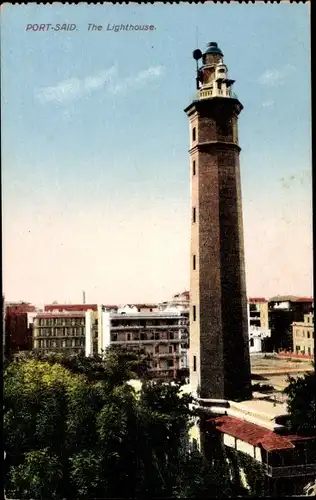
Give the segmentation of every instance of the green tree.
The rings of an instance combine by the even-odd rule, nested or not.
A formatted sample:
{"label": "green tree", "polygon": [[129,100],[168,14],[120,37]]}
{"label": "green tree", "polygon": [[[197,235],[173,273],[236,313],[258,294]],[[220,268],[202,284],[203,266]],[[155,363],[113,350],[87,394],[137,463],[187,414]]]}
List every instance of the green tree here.
{"label": "green tree", "polygon": [[[191,397],[182,392],[180,383],[165,384],[144,380],[139,393],[127,382],[130,376],[146,368],[146,361],[125,352],[109,350],[102,358],[69,358],[53,355],[45,358],[38,353],[23,357],[9,364],[4,373],[4,437],[6,456],[5,484],[7,493],[13,498],[26,499],[58,498],[62,499],[121,498],[178,498],[188,493],[190,497],[211,492],[220,497],[221,487],[213,468],[219,470],[219,462],[215,460],[201,466],[201,456],[189,454],[184,444],[194,414],[190,409]],[[196,474],[200,479],[192,482]]]}
{"label": "green tree", "polygon": [[62,465],[56,455],[52,454],[48,448],[41,450],[34,450],[26,453],[22,464],[12,467],[9,472],[11,483],[16,486],[13,491],[16,498],[22,498],[31,499],[36,498],[46,499],[50,498],[54,499],[59,497],[58,493],[59,485],[63,475]]}
{"label": "green tree", "polygon": [[284,392],[287,396],[287,404],[290,417],[290,426],[292,431],[304,435],[316,435],[316,380],[315,373],[313,372],[296,379],[292,377],[289,377],[289,384],[284,390]]}

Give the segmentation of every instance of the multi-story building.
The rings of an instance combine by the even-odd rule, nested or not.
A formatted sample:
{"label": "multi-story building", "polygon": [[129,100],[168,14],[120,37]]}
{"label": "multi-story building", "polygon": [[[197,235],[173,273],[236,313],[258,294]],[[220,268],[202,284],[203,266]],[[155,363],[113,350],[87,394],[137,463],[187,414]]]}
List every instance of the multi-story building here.
{"label": "multi-story building", "polygon": [[250,326],[260,327],[262,329],[268,329],[268,302],[265,298],[257,297],[252,297],[248,299],[249,309],[249,318]]}
{"label": "multi-story building", "polygon": [[[126,306],[115,312],[110,312],[102,308],[98,323],[99,331],[99,345],[98,352],[100,353],[111,345],[115,345],[132,349],[141,349],[148,353],[152,359],[151,366],[152,376],[163,379],[171,379],[177,376],[177,371],[187,367],[188,327],[188,321],[187,316],[183,315],[180,310],[172,310],[141,312],[138,311],[139,307],[135,306]],[[92,350],[91,337],[87,336],[87,340],[86,355],[92,355]]]}
{"label": "multi-story building", "polygon": [[295,322],[292,324],[293,332],[293,352],[299,354],[314,355],[314,317],[313,313],[309,313],[304,315],[304,320],[300,322]]}
{"label": "multi-story building", "polygon": [[293,343],[292,330],[292,326],[293,322],[300,322],[304,320],[304,315],[313,312],[313,298],[307,298],[288,295],[289,296],[277,296],[269,299],[269,303],[268,307],[269,313],[269,327],[271,331],[271,338],[266,341],[266,350],[269,351],[292,350]]}
{"label": "multi-story building", "polygon": [[264,344],[266,339],[270,337],[271,333],[268,326],[268,302],[265,298],[257,297],[252,297],[248,299],[248,309],[249,331],[249,347],[250,353],[261,353],[264,349]]}
{"label": "multi-story building", "polygon": [[34,318],[33,331],[33,348],[45,352],[60,352],[65,351],[69,354],[85,354],[85,348],[86,326],[85,311],[63,311],[61,312],[46,312],[40,313]]}
{"label": "multi-story building", "polygon": [[36,307],[30,303],[22,302],[11,302],[9,303],[5,303],[4,308],[5,308],[4,339],[5,348],[4,353],[6,357],[10,357],[19,351],[32,350],[32,330],[30,318],[30,313],[36,313]]}
{"label": "multi-story building", "polygon": [[33,332],[33,348],[45,352],[64,351],[68,354],[85,354],[86,340],[87,330],[92,339],[93,352],[97,352],[98,324],[98,308],[97,304],[50,304],[44,306],[44,312],[37,314],[34,319]]}

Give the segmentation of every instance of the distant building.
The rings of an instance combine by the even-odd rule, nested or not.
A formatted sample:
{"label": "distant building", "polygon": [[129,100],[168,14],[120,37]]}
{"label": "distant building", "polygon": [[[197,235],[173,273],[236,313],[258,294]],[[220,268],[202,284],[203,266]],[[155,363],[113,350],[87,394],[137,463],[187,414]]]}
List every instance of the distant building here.
{"label": "distant building", "polygon": [[[145,312],[139,312],[138,309],[145,309],[136,304],[132,306],[127,305],[114,312],[107,311],[102,308],[99,314],[98,327],[99,331],[98,340],[98,352],[102,353],[109,345],[115,345],[135,350],[142,349],[152,357],[151,371],[154,377],[166,380],[176,377],[178,370],[188,368],[187,352],[188,348],[188,317],[175,308],[162,311],[150,311],[151,307]],[[90,355],[93,353],[91,337],[87,334],[86,355]]]}
{"label": "distant building", "polygon": [[184,292],[177,294],[174,295],[171,300],[159,304],[159,310],[163,310],[167,308],[174,307],[180,310],[189,312],[190,292],[188,291],[184,291]]}
{"label": "distant building", "polygon": [[249,331],[249,347],[250,353],[261,353],[264,349],[264,340],[270,337],[271,333],[268,327],[268,301],[264,298],[254,297],[248,298],[248,309]]}
{"label": "distant building", "polygon": [[263,346],[264,340],[270,337],[271,333],[269,329],[264,329],[260,327],[253,326],[249,326],[249,348],[250,354],[263,352]]}
{"label": "distant building", "polygon": [[289,295],[285,296],[278,296],[270,298],[268,307],[269,311],[269,327],[271,331],[271,338],[266,341],[266,350],[269,351],[292,350],[293,343],[292,330],[292,322],[300,322],[304,320],[304,315],[313,312],[313,298],[300,297]]}
{"label": "distant building", "polygon": [[32,350],[32,328],[29,313],[36,313],[36,307],[30,303],[20,302],[9,302],[4,304],[5,313],[4,330],[4,342],[5,346],[4,353],[6,357],[10,357],[14,354],[21,351]]}
{"label": "distant building", "polygon": [[309,313],[304,315],[304,320],[300,322],[295,322],[292,324],[293,332],[293,352],[297,354],[301,354],[314,355],[314,317],[313,313]]}
{"label": "distant building", "polygon": [[127,304],[124,306],[122,307],[132,308],[138,312],[141,313],[157,312],[159,309],[159,308],[157,303],[143,303],[139,304],[135,303],[137,304]]}
{"label": "distant building", "polygon": [[93,350],[97,353],[98,321],[98,304],[49,304],[44,306],[44,312],[37,314],[34,319],[33,332],[33,348],[45,352],[59,352],[63,351],[68,354],[85,354],[86,342],[86,333],[87,327],[92,340]]}
{"label": "distant building", "polygon": [[250,326],[259,327],[262,329],[268,329],[268,303],[267,299],[258,297],[248,297],[249,311],[249,318]]}
{"label": "distant building", "polygon": [[85,311],[71,311],[53,312],[41,312],[34,318],[33,333],[33,348],[42,352],[60,352],[64,351],[68,354],[84,354],[85,350],[85,338],[86,334],[85,315]]}

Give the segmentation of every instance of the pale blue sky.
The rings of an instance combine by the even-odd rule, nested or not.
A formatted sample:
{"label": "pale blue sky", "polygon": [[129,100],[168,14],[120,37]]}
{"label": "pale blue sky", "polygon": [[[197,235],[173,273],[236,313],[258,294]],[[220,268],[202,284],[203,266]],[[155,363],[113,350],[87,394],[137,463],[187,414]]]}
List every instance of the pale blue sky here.
{"label": "pale blue sky", "polygon": [[[38,303],[54,300],[79,301],[85,288],[87,301],[120,302],[163,300],[189,286],[189,197],[188,119],[183,111],[195,91],[195,62],[191,55],[197,43],[202,50],[208,41],[218,41],[231,77],[236,80],[235,90],[244,106],[239,122],[248,295],[270,296],[279,293],[312,294],[310,86],[310,31],[308,6],[303,4],[109,5],[45,6],[29,4],[25,6],[3,6],[1,20],[3,212],[4,292],[8,300],[30,300]],[[88,31],[88,24],[153,24],[156,30],[140,32]],[[78,28],[72,32],[53,31],[43,32],[26,31],[27,24],[72,23]]]}

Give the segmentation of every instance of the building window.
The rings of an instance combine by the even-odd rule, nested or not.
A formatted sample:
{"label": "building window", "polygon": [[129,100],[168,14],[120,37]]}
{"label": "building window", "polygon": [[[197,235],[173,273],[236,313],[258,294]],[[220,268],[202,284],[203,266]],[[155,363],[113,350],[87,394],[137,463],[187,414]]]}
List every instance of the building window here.
{"label": "building window", "polygon": [[307,338],[310,338],[310,333],[311,332],[307,331]]}
{"label": "building window", "polygon": [[196,270],[196,256],[194,253],[193,258],[193,270]]}
{"label": "building window", "polygon": [[192,173],[194,177],[196,174],[196,162],[194,159],[192,166]]}
{"label": "building window", "polygon": [[155,353],[159,353],[159,345],[157,346],[155,346]]}
{"label": "building window", "polygon": [[130,341],[131,337],[131,335],[129,332],[127,335],[127,341]]}
{"label": "building window", "polygon": [[193,321],[196,321],[196,307],[194,304],[193,309]]}
{"label": "building window", "polygon": [[172,353],[172,346],[173,345],[169,346],[169,353]]}
{"label": "building window", "polygon": [[193,207],[192,215],[193,221],[194,224],[196,221],[196,207]]}
{"label": "building window", "polygon": [[300,351],[300,346],[297,345],[296,348],[296,353],[299,353]]}
{"label": "building window", "polygon": [[308,347],[308,355],[311,355],[311,349],[312,348]]}
{"label": "building window", "polygon": [[174,352],[177,352],[177,346],[175,343],[173,347]]}
{"label": "building window", "polygon": [[254,339],[252,338],[250,338],[250,347],[253,347],[254,345]]}
{"label": "building window", "polygon": [[192,130],[192,141],[196,141],[196,129],[195,126]]}
{"label": "building window", "polygon": [[193,356],[193,371],[196,372],[196,356]]}

